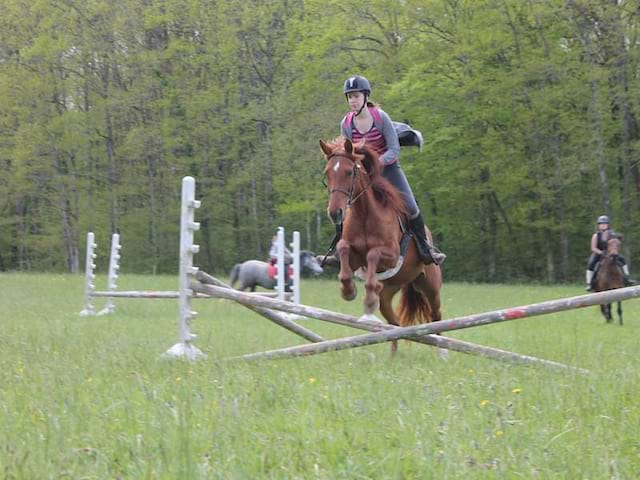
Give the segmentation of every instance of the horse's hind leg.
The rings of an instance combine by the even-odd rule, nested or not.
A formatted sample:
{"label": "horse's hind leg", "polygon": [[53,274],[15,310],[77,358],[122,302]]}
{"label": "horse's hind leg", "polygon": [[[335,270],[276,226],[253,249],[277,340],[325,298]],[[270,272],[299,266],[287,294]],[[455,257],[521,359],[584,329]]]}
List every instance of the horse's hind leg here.
{"label": "horse's hind leg", "polygon": [[430,316],[429,321],[432,322],[441,320],[441,310],[440,289],[440,285],[434,280],[432,276],[427,277],[423,272],[413,282],[413,284],[417,290],[421,292],[426,298],[428,302],[430,310]]}
{"label": "horse's hind leg", "polygon": [[[392,302],[394,296],[401,287],[393,286],[394,287],[386,286],[380,294],[380,311],[382,315],[387,321],[391,325],[399,326],[400,324],[399,319],[393,309]],[[396,354],[398,347],[398,340],[391,340],[391,352],[392,356]]]}
{"label": "horse's hind leg", "polygon": [[[428,276],[427,276],[426,272],[417,277],[414,281],[414,286],[427,298],[430,309],[430,322],[441,321],[441,309],[440,290],[441,284],[437,276],[432,273]],[[437,351],[439,357],[444,360],[448,359],[449,351],[443,348],[438,348]],[[425,268],[432,268],[431,264]],[[438,268],[440,267],[433,266],[433,268]]]}
{"label": "horse's hind leg", "polygon": [[619,324],[622,325],[623,325],[622,309],[621,302],[618,302],[618,306],[617,310],[619,319]]}

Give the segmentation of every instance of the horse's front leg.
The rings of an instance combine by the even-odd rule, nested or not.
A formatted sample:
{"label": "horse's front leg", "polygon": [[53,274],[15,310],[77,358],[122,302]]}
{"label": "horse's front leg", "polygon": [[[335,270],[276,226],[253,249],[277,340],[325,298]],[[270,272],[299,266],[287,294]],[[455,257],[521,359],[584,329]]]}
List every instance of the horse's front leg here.
{"label": "horse's front leg", "polygon": [[377,322],[382,322],[374,315],[380,306],[380,294],[383,288],[382,283],[378,280],[376,272],[381,262],[386,265],[393,263],[393,253],[387,248],[381,247],[371,249],[367,253],[367,273],[365,279],[365,285],[366,293],[364,301],[364,314],[359,320],[367,320]]}
{"label": "horse's front leg", "polygon": [[381,259],[382,253],[380,248],[373,248],[367,254],[367,272],[365,280],[365,288],[366,292],[364,302],[364,311],[365,315],[373,315],[379,309],[380,303],[379,295],[383,287],[381,283],[377,278],[376,272]]}
{"label": "horse's front leg", "polygon": [[340,262],[340,269],[338,277],[340,282],[341,294],[344,300],[351,301],[357,296],[357,289],[353,279],[353,272],[350,266],[349,261],[350,245],[346,240],[342,239],[337,243],[337,251]]}

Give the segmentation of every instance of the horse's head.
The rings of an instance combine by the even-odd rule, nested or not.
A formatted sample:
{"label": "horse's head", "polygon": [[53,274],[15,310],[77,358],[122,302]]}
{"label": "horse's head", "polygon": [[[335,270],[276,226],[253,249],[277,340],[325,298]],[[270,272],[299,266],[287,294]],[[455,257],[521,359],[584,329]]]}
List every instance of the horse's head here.
{"label": "horse's head", "polygon": [[371,183],[371,179],[380,174],[382,167],[377,155],[364,145],[353,145],[351,140],[340,137],[336,140],[329,142],[320,141],[320,146],[326,158],[326,164],[323,172],[329,193],[329,200],[327,209],[329,217],[334,224],[342,223],[347,209]]}
{"label": "horse's head", "polygon": [[607,241],[607,255],[614,257],[617,257],[620,253],[621,248],[622,244],[622,236],[617,234],[612,234]]}
{"label": "horse's head", "polygon": [[308,251],[302,251],[300,255],[302,269],[311,271],[314,275],[318,275],[322,273],[323,269],[313,253]]}

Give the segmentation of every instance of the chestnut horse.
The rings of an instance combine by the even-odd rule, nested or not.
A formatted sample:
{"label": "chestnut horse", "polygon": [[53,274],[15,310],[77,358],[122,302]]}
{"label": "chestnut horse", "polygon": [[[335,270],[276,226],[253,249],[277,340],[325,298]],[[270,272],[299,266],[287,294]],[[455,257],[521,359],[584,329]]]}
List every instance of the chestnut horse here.
{"label": "chestnut horse", "polygon": [[[594,288],[596,292],[621,288],[625,286],[623,273],[618,260],[622,243],[622,236],[613,234],[607,241],[607,247],[606,251],[601,257],[597,271]],[[600,306],[602,314],[608,323],[612,321],[611,304],[604,304]],[[617,311],[619,319],[619,324],[623,325],[621,302],[618,302]]]}
{"label": "chestnut horse", "polygon": [[[332,222],[337,225],[342,225],[341,237],[337,244],[337,253],[340,263],[339,279],[342,298],[349,301],[356,297],[357,289],[353,279],[354,272],[363,269],[365,284],[364,313],[360,320],[379,321],[374,314],[379,309],[389,324],[403,326],[441,320],[440,293],[442,279],[440,267],[434,264],[426,265],[420,260],[414,240],[410,241],[405,255],[400,266],[400,245],[403,234],[406,213],[400,193],[382,175],[383,166],[377,154],[365,144],[354,145],[349,139],[341,138],[326,143],[320,139],[320,146],[326,157],[324,172],[329,195],[327,212]],[[396,293],[401,290],[402,294],[397,313],[393,310],[392,301]],[[396,351],[398,342],[392,342],[392,352]],[[396,272],[380,273],[399,268]],[[431,241],[431,235],[427,228],[427,236]]]}

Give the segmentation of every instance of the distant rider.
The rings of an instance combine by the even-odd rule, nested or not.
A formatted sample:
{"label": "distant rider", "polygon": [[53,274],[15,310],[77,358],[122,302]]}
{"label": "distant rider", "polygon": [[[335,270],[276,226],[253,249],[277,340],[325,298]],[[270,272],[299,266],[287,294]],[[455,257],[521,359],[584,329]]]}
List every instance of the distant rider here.
{"label": "distant rider", "polygon": [[[591,255],[588,262],[588,266],[586,272],[586,291],[592,291],[592,282],[594,274],[594,270],[602,255],[606,253],[607,247],[607,242],[615,232],[610,228],[608,215],[601,215],[597,220],[597,231],[592,235],[591,244]],[[626,260],[622,255],[618,255],[618,262],[623,272],[625,287],[636,283],[629,279],[630,274]]]}
{"label": "distant rider", "polygon": [[[272,241],[269,253],[269,263],[272,265],[276,265],[278,256],[278,240],[277,235],[272,236]],[[293,255],[291,251],[284,245],[284,261],[285,265],[293,263]]]}

